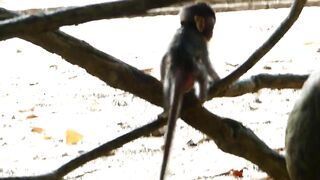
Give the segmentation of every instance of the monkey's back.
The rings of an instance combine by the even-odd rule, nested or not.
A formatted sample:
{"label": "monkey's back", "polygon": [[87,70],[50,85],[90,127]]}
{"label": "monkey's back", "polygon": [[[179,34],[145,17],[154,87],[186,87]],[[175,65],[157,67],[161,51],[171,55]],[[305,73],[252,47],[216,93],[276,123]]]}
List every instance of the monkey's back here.
{"label": "monkey's back", "polygon": [[172,65],[170,65],[174,68],[182,68],[188,72],[197,69],[197,65],[201,59],[206,58],[206,56],[208,56],[207,48],[207,44],[203,37],[195,29],[182,27],[177,30],[177,31],[171,43],[170,44],[169,49],[167,54],[169,54],[173,57],[169,57],[171,58]]}
{"label": "monkey's back", "polygon": [[286,143],[286,158],[287,168],[290,175],[291,179],[296,179],[300,180],[305,179],[320,179],[320,72],[311,75],[303,86],[300,97],[297,101],[289,117],[286,132],[285,145]]}

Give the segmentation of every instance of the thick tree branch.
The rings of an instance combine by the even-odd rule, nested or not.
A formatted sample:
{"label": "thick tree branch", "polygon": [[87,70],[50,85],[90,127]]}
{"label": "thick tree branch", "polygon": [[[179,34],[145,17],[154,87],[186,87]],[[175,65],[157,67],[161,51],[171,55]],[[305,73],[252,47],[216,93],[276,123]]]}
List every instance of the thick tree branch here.
{"label": "thick tree branch", "polygon": [[257,74],[259,75],[251,76],[250,78],[238,81],[232,84],[225,90],[220,92],[221,93],[216,96],[223,97],[231,97],[240,96],[247,93],[253,93],[259,91],[259,90],[264,88],[275,89],[288,89],[286,88],[295,89],[300,89],[305,81],[308,77],[310,75],[304,75],[282,74],[273,75],[269,74]]}
{"label": "thick tree branch", "polygon": [[209,99],[213,98],[214,97],[222,91],[224,91],[231,84],[238,79],[245,73],[255,65],[266,53],[270,51],[275,44],[282,38],[291,27],[298,18],[307,0],[295,0],[292,6],[289,14],[286,18],[270,37],[269,37],[267,41],[265,41],[246,61],[246,62],[239,67],[229,75],[220,81],[210,88],[209,93]]}
{"label": "thick tree branch", "polygon": [[48,173],[48,174],[33,176],[29,176],[13,177],[6,177],[0,178],[0,180],[62,180],[62,178],[55,177],[55,173]]}
{"label": "thick tree branch", "polygon": [[[151,76],[144,76],[144,73],[133,67],[115,58],[96,49],[87,43],[60,31],[53,32],[43,33],[36,36],[28,35],[22,36],[22,38],[35,44],[43,48],[52,53],[58,54],[67,61],[72,64],[77,65],[87,70],[88,73],[97,77],[112,87],[121,89],[125,91],[129,91],[133,94],[145,99],[147,99],[152,103],[161,107],[162,101],[162,96],[153,92],[161,92],[161,83]],[[0,8],[0,18],[4,17],[11,18],[20,14]],[[149,87],[145,90],[140,87]]]}
{"label": "thick tree branch", "polygon": [[157,92],[161,92],[162,86],[160,82],[156,78],[147,75],[135,68],[111,56],[96,49],[85,42],[77,39],[60,31],[44,33],[37,36],[28,35],[21,37],[39,46],[40,46],[50,52],[57,54],[70,63],[84,68],[88,73],[97,77],[112,87],[127,91],[137,96],[147,100],[153,104],[160,106],[162,105],[162,94]]}
{"label": "thick tree branch", "polygon": [[56,30],[60,27],[66,25],[73,25],[87,22],[95,20],[115,18],[135,16],[145,14],[149,10],[153,8],[157,8],[161,7],[168,6],[175,3],[181,2],[192,1],[190,0],[125,0],[121,1],[110,2],[85,6],[81,7],[73,7],[65,8],[58,10],[54,12],[44,13],[40,13],[36,15],[25,15],[5,20],[0,23],[0,40],[3,40],[25,34],[31,33],[36,34],[42,32],[53,30]]}
{"label": "thick tree branch", "polygon": [[[279,1],[269,0],[265,1],[257,0],[241,0],[241,3],[237,0],[228,1],[224,0],[206,0],[206,2],[211,4],[216,12],[240,11],[247,10],[271,9],[284,8],[289,8],[292,4],[292,0],[287,0]],[[177,15],[181,9],[181,5],[186,4],[183,2],[177,3],[169,7],[164,7],[152,9],[139,16],[148,16],[171,15]],[[60,6],[61,7],[39,8],[35,8],[23,10],[18,11],[18,13],[29,15],[42,13],[46,13],[56,11],[66,7]],[[320,0],[308,0],[304,6],[320,6]]]}
{"label": "thick tree branch", "polygon": [[276,152],[271,149],[250,130],[237,121],[231,119],[218,117],[200,106],[196,107],[192,107],[184,106],[186,107],[182,114],[182,119],[190,125],[197,129],[206,134],[213,139],[219,148],[225,152],[233,154],[237,156],[242,157],[250,161],[259,166],[262,170],[266,172],[272,177],[276,179],[282,180],[289,179],[288,176],[284,157],[283,157]]}
{"label": "thick tree branch", "polygon": [[[35,37],[29,36],[24,38],[42,47],[51,52],[57,53],[59,54],[70,63],[76,64],[84,68],[90,73],[98,77],[104,81],[109,85],[132,93],[154,104],[161,106],[162,104],[161,84],[159,81],[152,77],[143,73],[135,68],[121,62],[108,55],[103,53],[84,43],[63,33],[57,31],[54,33],[48,33]],[[237,142],[237,148],[246,149],[246,153],[236,151],[232,149],[224,148],[225,151],[243,157],[247,158],[254,163],[258,164],[261,169],[266,170],[267,174],[283,177],[287,175],[278,172],[281,171],[286,172],[284,164],[277,172],[270,172],[270,164],[281,164],[282,158],[279,159],[277,154],[273,153],[265,144],[261,145],[261,142],[256,136],[252,137],[253,133],[247,133],[245,129],[239,132],[241,135],[241,141],[249,141],[253,146],[249,146],[245,143],[240,147],[241,143],[234,139],[227,137],[226,141],[219,136],[218,129],[207,129],[208,125],[216,127],[220,126],[224,127],[224,134],[233,134],[239,130],[233,128],[234,124],[239,124],[235,127],[242,127],[242,125],[234,120],[232,125],[226,120],[214,115],[209,115],[207,111],[201,107],[196,108],[197,102],[196,98],[189,93],[185,100],[184,107],[189,107],[188,109],[184,108],[182,118],[190,124],[211,137],[221,144],[225,141],[223,148],[233,145],[227,145],[231,142]],[[263,146],[264,148],[259,149],[269,149],[265,156],[260,156],[263,160],[273,162],[269,164],[262,164],[258,160],[251,157],[247,157],[247,153],[255,153],[259,150],[255,148]],[[213,116],[220,125],[213,125],[212,123],[206,124],[210,121],[214,122],[216,121],[210,120]],[[191,115],[193,114],[197,114],[197,116]]]}

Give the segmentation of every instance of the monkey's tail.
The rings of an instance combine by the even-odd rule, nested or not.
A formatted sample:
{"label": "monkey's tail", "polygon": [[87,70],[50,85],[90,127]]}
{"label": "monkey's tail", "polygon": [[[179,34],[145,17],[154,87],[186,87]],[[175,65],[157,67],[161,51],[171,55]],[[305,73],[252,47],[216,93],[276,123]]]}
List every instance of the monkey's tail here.
{"label": "monkey's tail", "polygon": [[179,117],[182,103],[182,100],[184,93],[182,90],[183,84],[183,80],[178,78],[182,78],[182,76],[177,76],[174,78],[174,82],[171,82],[171,86],[169,92],[170,104],[168,118],[168,124],[166,136],[165,140],[164,151],[163,159],[161,169],[160,176],[160,180],[163,180],[165,177],[166,168],[168,163],[170,152],[170,150],[174,134],[175,127],[176,123],[176,121]]}

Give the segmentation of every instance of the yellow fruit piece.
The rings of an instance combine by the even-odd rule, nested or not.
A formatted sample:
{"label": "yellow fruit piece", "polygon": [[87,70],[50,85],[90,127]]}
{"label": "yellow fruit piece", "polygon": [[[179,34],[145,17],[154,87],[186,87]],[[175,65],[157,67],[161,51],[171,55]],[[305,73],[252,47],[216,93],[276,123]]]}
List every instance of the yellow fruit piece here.
{"label": "yellow fruit piece", "polygon": [[66,143],[70,145],[76,144],[81,140],[83,139],[83,135],[82,135],[74,130],[70,129],[69,128],[66,132]]}

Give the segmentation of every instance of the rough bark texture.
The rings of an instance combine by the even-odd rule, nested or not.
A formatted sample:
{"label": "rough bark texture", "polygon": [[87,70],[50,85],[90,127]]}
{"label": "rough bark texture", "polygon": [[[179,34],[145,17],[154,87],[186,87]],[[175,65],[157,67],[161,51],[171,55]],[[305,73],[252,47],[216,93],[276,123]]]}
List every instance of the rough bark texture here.
{"label": "rough bark texture", "polygon": [[[36,37],[30,36],[25,39],[44,48],[49,51],[59,54],[70,63],[78,65],[86,69],[89,73],[98,77],[104,81],[109,85],[129,92],[146,100],[158,106],[162,106],[162,87],[160,82],[154,78],[122,62],[117,60],[110,56],[101,52],[96,52],[97,50],[92,47],[88,48],[88,44],[84,43],[61,32],[55,32]],[[184,106],[182,114],[182,119],[192,126],[214,139],[218,146],[226,152],[234,154],[238,156],[243,157],[258,165],[262,169],[272,176],[278,179],[286,179],[287,173],[284,162],[284,158],[272,150],[264,143],[250,130],[242,126],[242,124],[234,120],[226,119],[212,114],[202,107],[192,94],[188,94],[184,102]]]}
{"label": "rough bark texture", "polygon": [[20,16],[12,19],[10,19],[0,22],[0,40],[3,40],[27,33],[35,33],[43,32],[51,30],[56,30],[60,27],[66,25],[71,25],[83,23],[95,20],[116,18],[136,16],[144,14],[149,10],[153,8],[157,8],[170,5],[174,3],[181,2],[186,2],[191,0],[126,0],[122,1],[110,2],[107,3],[90,5],[81,7],[76,7],[62,8],[56,11],[47,13],[41,13],[37,14]]}

